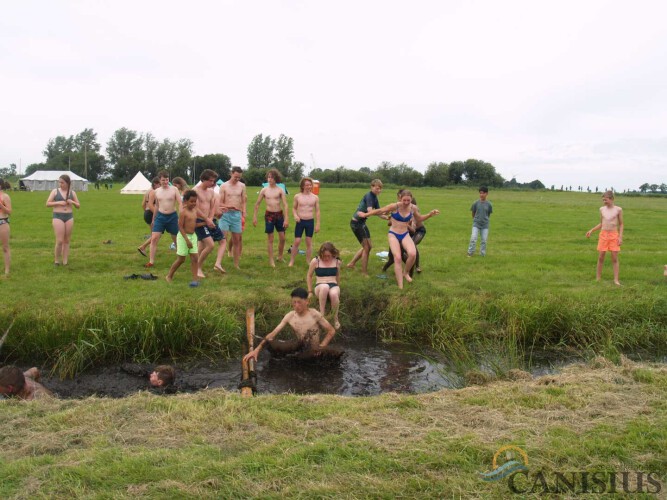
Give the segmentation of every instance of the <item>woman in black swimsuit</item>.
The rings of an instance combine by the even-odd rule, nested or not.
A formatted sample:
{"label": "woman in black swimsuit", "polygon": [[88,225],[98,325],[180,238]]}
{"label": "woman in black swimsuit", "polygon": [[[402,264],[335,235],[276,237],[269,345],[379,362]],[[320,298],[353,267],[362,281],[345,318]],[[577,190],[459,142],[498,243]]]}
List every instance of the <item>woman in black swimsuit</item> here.
{"label": "woman in black swimsuit", "polygon": [[311,260],[307,274],[308,296],[313,295],[313,273],[316,277],[315,290],[314,294],[318,297],[320,312],[325,317],[327,297],[330,301],[333,318],[333,325],[336,330],[340,329],[340,324],[338,315],[340,300],[340,267],[339,252],[332,242],[326,242],[321,245],[317,257]]}
{"label": "woman in black swimsuit", "polygon": [[58,178],[59,187],[51,191],[45,206],[53,208],[53,216],[52,223],[56,239],[54,265],[59,266],[62,261],[62,265],[67,265],[69,253],[71,235],[73,227],[73,207],[80,208],[80,204],[77,195],[71,188],[71,181],[69,175],[63,174]]}

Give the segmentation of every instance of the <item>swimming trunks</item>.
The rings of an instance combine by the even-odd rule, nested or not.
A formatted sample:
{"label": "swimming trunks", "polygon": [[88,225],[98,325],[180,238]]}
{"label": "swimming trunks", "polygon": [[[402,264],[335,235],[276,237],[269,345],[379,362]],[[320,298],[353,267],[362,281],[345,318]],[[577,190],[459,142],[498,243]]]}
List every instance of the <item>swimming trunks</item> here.
{"label": "swimming trunks", "polygon": [[170,214],[165,214],[159,211],[155,217],[153,224],[152,233],[164,233],[165,229],[169,234],[175,235],[179,233],[178,224],[178,214],[174,212]]}
{"label": "swimming trunks", "polygon": [[274,232],[274,228],[278,232],[285,232],[284,223],[284,215],[282,211],[274,212],[266,211],[264,216],[265,220],[265,233],[270,234]]}
{"label": "swimming trunks", "polygon": [[[195,229],[195,233],[199,242],[207,238],[212,238],[214,242],[220,241],[224,239],[224,234],[217,225],[218,221],[215,219],[213,219],[214,224],[213,228],[205,225],[201,226],[197,226]],[[196,221],[198,223],[205,222],[204,219],[197,218]]]}
{"label": "swimming trunks", "polygon": [[151,225],[151,224],[153,220],[153,215],[154,215],[152,210],[146,209],[143,216],[146,223],[146,224]]}
{"label": "swimming trunks", "polygon": [[306,238],[312,238],[314,233],[314,219],[302,219],[295,225],[295,238],[301,238],[305,229]]}
{"label": "swimming trunks", "polygon": [[9,218],[0,218],[0,225],[9,224]]}
{"label": "swimming trunks", "polygon": [[370,232],[364,221],[353,220],[350,221],[350,226],[359,243],[363,244],[363,239],[370,239]]}
{"label": "swimming trunks", "polygon": [[407,230],[406,232],[401,234],[397,233],[394,232],[390,230],[389,233],[395,236],[399,243],[410,233]]}
{"label": "swimming trunks", "polygon": [[72,213],[60,213],[54,212],[53,215],[53,219],[56,219],[61,220],[64,222],[66,222],[74,218]]}
{"label": "swimming trunks", "polygon": [[189,254],[198,254],[197,241],[197,237],[195,233],[189,234],[187,235],[188,239],[192,244],[192,248],[188,248],[186,241],[180,231],[177,235],[177,248],[176,253],[180,256],[186,256]]}
{"label": "swimming trunks", "polygon": [[608,251],[617,252],[621,250],[621,249],[618,243],[619,233],[616,231],[602,230],[600,233],[597,248],[598,251]]}
{"label": "swimming trunks", "polygon": [[231,210],[223,213],[221,218],[218,223],[220,230],[224,232],[229,231],[233,233],[242,233],[242,219],[241,212],[237,210]]}

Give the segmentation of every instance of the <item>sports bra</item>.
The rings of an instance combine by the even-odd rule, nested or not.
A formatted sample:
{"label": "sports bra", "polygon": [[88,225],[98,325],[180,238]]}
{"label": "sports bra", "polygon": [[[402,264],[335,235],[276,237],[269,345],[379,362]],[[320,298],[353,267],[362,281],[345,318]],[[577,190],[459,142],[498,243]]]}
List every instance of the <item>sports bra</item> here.
{"label": "sports bra", "polygon": [[412,215],[412,211],[405,217],[401,216],[401,215],[398,211],[398,202],[397,205],[397,210],[396,212],[392,212],[391,217],[395,220],[401,222],[408,222],[412,219],[413,213]]}
{"label": "sports bra", "polygon": [[338,272],[338,267],[325,268],[319,267],[319,262],[320,264],[319,258],[317,258],[317,266],[315,270],[315,275],[318,277],[336,277]]}

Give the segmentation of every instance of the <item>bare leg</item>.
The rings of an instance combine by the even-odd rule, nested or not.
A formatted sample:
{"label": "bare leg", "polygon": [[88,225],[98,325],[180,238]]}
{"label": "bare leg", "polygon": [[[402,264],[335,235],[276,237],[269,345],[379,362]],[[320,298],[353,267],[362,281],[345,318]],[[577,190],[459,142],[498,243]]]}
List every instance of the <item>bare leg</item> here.
{"label": "bare leg", "polygon": [[267,249],[269,261],[269,265],[272,267],[276,267],[275,266],[273,251],[274,234],[272,233],[268,233],[267,236]]}
{"label": "bare leg", "polygon": [[399,289],[403,289],[403,265],[401,257],[401,246],[397,239],[393,234],[389,234],[388,241],[389,239],[389,245],[393,255],[394,255],[394,268],[396,280],[398,285]]}
{"label": "bare leg", "polygon": [[616,285],[620,285],[619,276],[619,266],[618,251],[612,251],[611,254],[612,265],[613,267],[614,282]]}
{"label": "bare leg", "polygon": [[194,282],[197,282],[199,277],[200,277],[199,272],[199,262],[198,255],[196,254],[190,254],[191,268],[192,278]]}
{"label": "bare leg", "polygon": [[150,264],[154,264],[158,243],[162,235],[162,233],[156,232],[152,232],[151,235],[150,249],[149,258],[149,262]]}
{"label": "bare leg", "polygon": [[416,248],[414,243],[412,239],[406,236],[401,243],[406,252],[407,256],[404,269],[404,279],[409,282],[412,282],[412,278],[410,273],[414,265],[416,257]]}
{"label": "bare leg", "polygon": [[278,232],[279,239],[278,256],[278,261],[282,262],[284,258],[284,250],[286,237],[285,236],[285,231],[281,231],[283,232]]}
{"label": "bare leg", "polygon": [[170,269],[166,277],[166,281],[171,282],[176,271],[181,265],[185,260],[185,256],[181,256],[179,255],[170,268]]}
{"label": "bare leg", "polygon": [[599,281],[601,280],[602,271],[605,259],[606,253],[605,251],[600,251],[597,263],[596,274],[596,280]]}
{"label": "bare leg", "polygon": [[334,321],[333,325],[336,330],[340,329],[340,323],[338,315],[339,310],[340,298],[340,287],[334,287],[329,289],[329,297],[331,304],[331,308]]}
{"label": "bare leg", "polygon": [[319,304],[319,309],[322,316],[325,316],[326,310],[326,303],[329,292],[329,285],[325,284],[320,284],[315,287],[315,293],[318,298]]}
{"label": "bare leg", "polygon": [[[372,248],[372,241],[368,238],[363,240],[363,246],[361,259],[362,265],[362,275],[367,276],[368,274],[368,264],[370,252]],[[400,252],[399,254],[399,260],[400,258]]]}
{"label": "bare leg", "polygon": [[306,235],[306,262],[310,262],[311,261],[312,253],[312,237],[307,237]]}
{"label": "bare leg", "polygon": [[348,263],[347,268],[352,269],[355,267],[356,263],[362,256],[364,249],[362,244],[362,248],[357,251],[350,262]]}
{"label": "bare leg", "polygon": [[64,230],[62,246],[62,264],[67,266],[68,261],[70,246],[71,236],[73,228],[74,220],[70,219],[64,223]]}
{"label": "bare leg", "polygon": [[200,278],[204,278],[206,277],[203,271],[203,266],[206,259],[213,249],[214,247],[214,243],[212,238],[208,237],[198,242],[199,255],[198,260],[198,265],[197,276]]}
{"label": "bare leg", "polygon": [[4,259],[4,263],[5,275],[9,275],[10,271],[11,255],[9,244],[10,230],[8,224],[3,224],[0,228],[0,241],[2,245],[3,255]]}
{"label": "bare leg", "polygon": [[[290,261],[288,265],[290,267],[294,266],[296,255],[298,254],[298,250],[301,240],[300,236],[299,238],[295,238],[291,248],[291,252]],[[309,262],[311,261],[306,261]]]}
{"label": "bare leg", "polygon": [[240,257],[242,249],[242,233],[232,233],[232,250],[234,265],[237,269],[240,269],[239,265],[240,261]]}
{"label": "bare leg", "polygon": [[226,248],[226,242],[224,239],[217,242],[219,243],[215,262],[214,267],[215,270],[221,273],[226,273],[222,265],[222,261]]}
{"label": "bare leg", "polygon": [[54,252],[54,264],[60,264],[62,259],[62,248],[64,236],[65,229],[65,225],[63,221],[59,219],[53,219],[52,224],[56,240]]}

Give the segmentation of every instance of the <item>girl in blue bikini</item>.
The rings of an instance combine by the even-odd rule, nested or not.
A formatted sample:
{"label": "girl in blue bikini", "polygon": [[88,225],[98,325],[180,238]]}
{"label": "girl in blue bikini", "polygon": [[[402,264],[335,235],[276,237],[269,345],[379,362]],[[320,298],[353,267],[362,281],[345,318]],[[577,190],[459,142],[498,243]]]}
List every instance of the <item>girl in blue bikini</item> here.
{"label": "girl in blue bikini", "polygon": [[[369,211],[361,216],[365,217],[389,213],[390,217],[391,225],[388,236],[389,244],[395,263],[394,268],[397,282],[399,289],[403,289],[403,281],[413,282],[409,272],[415,262],[416,254],[416,248],[414,242],[409,236],[409,232],[408,227],[411,223],[413,219],[418,222],[422,222],[440,213],[437,209],[429,211],[428,215],[421,216],[416,205],[412,204],[412,193],[405,189],[401,194],[399,201],[378,209]],[[401,249],[405,250],[407,257],[404,268],[401,257]]]}
{"label": "girl in blue bikini", "polygon": [[59,177],[59,187],[53,190],[47,199],[46,206],[53,208],[53,216],[52,223],[56,239],[54,264],[58,267],[61,263],[67,266],[70,246],[70,240],[73,227],[73,207],[80,208],[80,204],[77,195],[71,188],[71,181],[68,175],[64,174]]}

